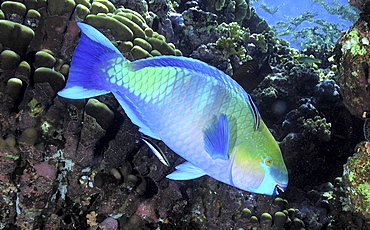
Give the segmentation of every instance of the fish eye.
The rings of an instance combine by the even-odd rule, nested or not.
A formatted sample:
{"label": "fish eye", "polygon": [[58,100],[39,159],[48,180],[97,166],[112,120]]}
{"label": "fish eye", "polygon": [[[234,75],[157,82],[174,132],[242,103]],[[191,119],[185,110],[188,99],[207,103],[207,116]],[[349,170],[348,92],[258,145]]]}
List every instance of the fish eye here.
{"label": "fish eye", "polygon": [[273,164],[273,161],[270,159],[266,159],[265,162],[266,166],[267,164],[268,166]]}

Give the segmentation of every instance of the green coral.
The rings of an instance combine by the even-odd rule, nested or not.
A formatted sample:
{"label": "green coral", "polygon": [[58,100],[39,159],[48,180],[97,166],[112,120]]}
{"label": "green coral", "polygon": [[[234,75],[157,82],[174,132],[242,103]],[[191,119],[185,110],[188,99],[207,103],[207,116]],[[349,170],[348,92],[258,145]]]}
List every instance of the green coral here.
{"label": "green coral", "polygon": [[34,128],[28,128],[24,130],[19,137],[18,140],[19,143],[24,143],[29,146],[33,146],[36,142],[38,135],[37,130]]}
{"label": "green coral", "polygon": [[22,2],[26,5],[27,9],[39,9],[46,6],[47,4],[47,0],[25,0]]}
{"label": "green coral", "polygon": [[245,28],[234,22],[230,22],[227,27],[229,32],[230,37],[234,39],[241,39],[244,43],[248,43],[250,36],[250,32],[249,28]]}
{"label": "green coral", "polygon": [[205,5],[207,6],[207,11],[213,12],[214,13],[218,13],[225,9],[233,14],[233,20],[237,22],[238,24],[242,24],[242,22],[245,18],[249,19],[251,15],[251,11],[249,7],[249,0],[215,0],[217,1],[212,0],[208,0]]}
{"label": "green coral", "polygon": [[131,40],[133,39],[133,32],[127,26],[122,23],[120,23],[117,19],[100,14],[98,15],[93,15],[91,14],[86,17],[85,21],[86,23],[91,25],[96,28],[100,29],[109,29],[116,40],[120,41]]}
{"label": "green coral", "polygon": [[326,122],[326,118],[322,118],[319,116],[315,116],[313,119],[311,118],[304,120],[303,125],[303,136],[307,137],[316,136],[322,141],[329,141],[331,136],[331,123]]}
{"label": "green coral", "polygon": [[0,68],[6,70],[11,70],[16,68],[20,62],[21,60],[20,56],[15,52],[10,50],[4,50],[0,55]]}
{"label": "green coral", "polygon": [[270,224],[271,226],[272,218],[271,214],[267,213],[263,213],[261,216],[260,221],[261,224]]}
{"label": "green coral", "polygon": [[10,1],[6,1],[1,4],[1,9],[4,13],[7,19],[13,21],[17,22],[22,23],[24,18],[27,11],[27,9],[25,5],[23,3]]}
{"label": "green coral", "polygon": [[232,55],[236,55],[240,57],[241,58],[243,58],[246,50],[245,49],[242,45],[248,43],[250,36],[250,32],[248,28],[241,27],[238,23],[234,22],[228,24],[224,23],[220,24],[217,28],[219,34],[223,35],[216,41],[216,45],[223,48],[225,57],[228,58]]}
{"label": "green coral", "polygon": [[89,0],[75,0],[76,5],[78,5],[79,4],[84,6],[89,9],[91,8],[91,4]]}
{"label": "green coral", "polygon": [[149,52],[141,47],[142,46],[135,45],[135,47],[134,45],[130,51],[131,54],[135,60],[144,58],[152,56],[154,56],[149,53]]}
{"label": "green coral", "polygon": [[165,42],[166,41],[159,38],[153,37],[148,39],[149,42],[152,46],[154,50],[156,50],[160,51],[160,53],[168,55],[175,55],[175,50],[169,43]]}
{"label": "green coral", "polygon": [[[15,154],[18,154],[19,152],[19,151],[16,147],[16,140],[14,136],[13,135],[9,135],[4,139],[0,137],[0,149],[4,149],[9,151]],[[10,155],[6,155],[9,157],[15,159]]]}
{"label": "green coral", "polygon": [[41,127],[40,125],[42,132],[43,130],[43,134],[47,134],[50,130],[52,127],[52,126],[49,122],[45,121],[41,124]]}
{"label": "green coral", "polygon": [[370,184],[368,183],[362,183],[364,184],[360,184],[357,186],[358,190],[357,188],[358,193],[362,196],[365,210],[366,212],[370,212]]}
{"label": "green coral", "polygon": [[45,106],[40,103],[34,98],[26,105],[28,105],[30,109],[30,113],[28,113],[32,116],[36,116],[42,112],[43,110],[44,112]]}
{"label": "green coral", "polygon": [[256,46],[263,52],[261,53],[266,53],[268,50],[268,46],[264,35],[262,34],[257,34],[257,36],[255,36]]}
{"label": "green coral", "polygon": [[90,9],[90,13],[93,14],[104,13],[108,13],[109,11],[109,10],[103,3],[97,2],[93,2]]}
{"label": "green coral", "polygon": [[39,83],[48,82],[54,91],[55,93],[59,91],[64,88],[65,84],[65,78],[63,74],[56,71],[50,68],[42,67],[40,67],[36,69],[34,75],[34,79],[35,83]]}
{"label": "green coral", "polygon": [[82,21],[90,12],[90,8],[82,4],[78,4],[76,7],[75,11],[76,13],[76,17],[77,15],[76,19],[80,21]]}
{"label": "green coral", "polygon": [[6,93],[12,97],[14,101],[17,100],[20,94],[21,89],[23,84],[21,80],[17,78],[10,78],[7,82],[6,88],[5,89],[5,93]]}
{"label": "green coral", "polygon": [[363,55],[367,53],[367,51],[364,47],[360,42],[359,34],[358,33],[356,29],[354,29],[348,33],[345,37],[347,40],[342,47],[342,52],[344,53],[349,50],[350,51],[352,55]]}
{"label": "green coral", "polygon": [[41,19],[41,14],[36,10],[31,9],[27,11],[26,18],[24,22],[25,25],[33,29],[36,29],[38,26]]}
{"label": "green coral", "polygon": [[31,67],[28,62],[24,61],[22,61],[18,66],[16,70],[16,72],[15,76],[23,76],[27,78],[29,78],[31,75]]}
{"label": "green coral", "polygon": [[235,219],[241,220],[235,227],[235,229],[248,229],[271,230],[296,229],[305,229],[303,228],[294,228],[292,220],[297,219],[299,222],[298,216],[300,215],[298,210],[293,208],[287,208],[290,206],[287,200],[277,197],[270,204],[270,209],[265,209],[264,212],[255,213],[256,211],[255,209],[243,208],[237,209],[234,215]]}
{"label": "green coral", "polygon": [[251,11],[249,7],[249,0],[235,0],[235,19],[238,23],[242,23],[242,22],[245,18],[249,19],[251,16]]}
{"label": "green coral", "polygon": [[56,62],[56,60],[52,54],[52,52],[48,50],[41,50],[36,53],[35,58],[34,67],[36,68],[40,67],[44,67],[53,68]]}
{"label": "green coral", "polygon": [[353,55],[363,55],[367,53],[366,49],[362,46],[360,44],[359,35],[358,37],[358,32],[356,30],[352,30],[349,34],[350,37],[353,38],[352,41],[355,40],[355,42],[352,42],[350,50]]}
{"label": "green coral", "polygon": [[1,43],[5,46],[18,53],[18,54],[22,54],[25,50],[31,41],[34,37],[35,36],[33,30],[23,25],[5,20],[0,20],[0,43]]}
{"label": "green coral", "polygon": [[275,213],[273,218],[274,226],[275,227],[277,228],[275,229],[284,229],[284,226],[286,222],[287,218],[287,217],[284,212],[279,211]]}
{"label": "green coral", "polygon": [[146,29],[145,26],[140,26],[136,23],[124,15],[127,15],[123,13],[119,13],[115,15],[113,15],[113,18],[117,19],[120,22],[125,25],[129,27],[129,28],[133,33],[134,38],[145,38],[146,36],[144,30]]}
{"label": "green coral", "polygon": [[109,126],[114,117],[114,113],[110,110],[108,106],[103,103],[102,103],[96,99],[89,99],[85,107],[85,110],[87,114],[95,118],[97,122],[102,128],[106,130]]}
{"label": "green coral", "polygon": [[145,50],[149,52],[153,49],[152,45],[149,42],[142,38],[138,37],[133,40],[133,45],[136,45],[141,47]]}
{"label": "green coral", "polygon": [[370,142],[361,142],[356,148],[356,153],[351,157],[349,157],[347,163],[344,165],[343,180],[347,194],[348,194],[351,200],[351,206],[353,210],[358,212],[362,214],[365,218],[370,219],[370,154]]}
{"label": "green coral", "polygon": [[224,50],[224,54],[226,59],[230,57],[228,56],[235,55],[242,57],[245,52],[245,51],[244,47],[239,48],[239,50],[236,50],[236,47],[235,40],[231,38],[220,37],[216,42],[216,45],[222,47]]}
{"label": "green coral", "polygon": [[76,4],[74,0],[48,0],[47,5],[47,9],[50,15],[59,15],[70,14],[73,10],[74,9]]}
{"label": "green coral", "polygon": [[214,3],[215,8],[218,12],[219,11],[224,7],[226,0],[216,0]]}
{"label": "green coral", "polygon": [[[144,19],[140,14],[133,10],[120,8],[111,13],[106,13],[90,14],[86,16],[85,21],[87,23],[98,29],[109,29],[109,30],[113,36],[114,42],[118,47],[119,50],[124,53],[129,53],[135,60],[148,57],[162,55],[182,55],[181,51],[177,50],[173,44],[166,42],[165,37],[152,30],[146,23]],[[103,3],[103,0],[100,0],[95,2]]]}
{"label": "green coral", "polygon": [[19,158],[19,156],[15,156],[10,154],[5,154],[7,155],[1,155],[4,157],[10,158],[14,160],[18,160]]}
{"label": "green coral", "polygon": [[104,5],[108,10],[108,12],[112,13],[117,10],[116,9],[116,8],[113,4],[113,3],[107,0],[94,0],[93,4],[95,3],[99,3]]}

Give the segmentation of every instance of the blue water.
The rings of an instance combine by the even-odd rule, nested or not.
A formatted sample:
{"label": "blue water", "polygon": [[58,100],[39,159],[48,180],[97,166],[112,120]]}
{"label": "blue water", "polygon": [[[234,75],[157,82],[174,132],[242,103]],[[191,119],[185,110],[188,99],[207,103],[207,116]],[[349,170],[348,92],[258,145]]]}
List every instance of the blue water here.
{"label": "blue water", "polygon": [[[293,0],[289,1],[275,0],[251,0],[251,5],[255,7],[258,15],[266,20],[270,26],[273,26],[278,36],[287,40],[290,42],[292,47],[300,49],[305,47],[307,44],[315,42],[319,44],[325,44],[329,45],[337,40],[341,32],[346,30],[357,20],[358,14],[353,7],[349,6],[346,0],[340,0],[336,1],[328,0],[321,0],[321,5],[311,0]],[[309,16],[301,23],[297,20],[292,20],[300,15],[304,15]],[[263,9],[264,5],[277,12],[270,12],[270,13]],[[326,10],[322,3],[326,6]],[[322,22],[318,20],[322,18]],[[290,31],[286,29],[290,27]]]}

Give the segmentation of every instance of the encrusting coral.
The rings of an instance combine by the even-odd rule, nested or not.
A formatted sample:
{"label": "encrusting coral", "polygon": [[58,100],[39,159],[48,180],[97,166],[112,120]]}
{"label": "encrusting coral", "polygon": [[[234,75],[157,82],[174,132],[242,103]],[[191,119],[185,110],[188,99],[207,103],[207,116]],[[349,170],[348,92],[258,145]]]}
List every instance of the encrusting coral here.
{"label": "encrusting coral", "polygon": [[[339,87],[320,68],[328,62],[312,65],[299,63],[292,58],[294,52],[285,41],[274,37],[263,20],[258,20],[254,10],[249,8],[249,1],[217,1],[217,9],[207,10],[203,3],[208,1],[153,1],[23,0],[25,1],[3,1],[0,13],[0,49],[1,55],[0,88],[0,166],[0,228],[45,229],[95,228],[130,229],[219,229],[223,228],[244,229],[319,229],[324,226],[335,229],[345,226],[367,227],[360,217],[349,211],[345,211],[347,196],[339,179],[331,186],[321,186],[319,180],[338,168],[333,162],[347,157],[344,152],[346,139],[335,143],[335,139],[356,131],[337,131],[339,124],[347,127],[347,117],[338,119],[341,106]],[[160,163],[140,140],[140,134],[112,96],[106,95],[86,100],[66,100],[55,95],[65,85],[74,48],[78,43],[79,31],[76,22],[83,22],[91,24],[105,34],[124,55],[131,60],[164,54],[181,56],[181,51],[230,72],[251,54],[257,61],[269,56],[269,63],[274,70],[251,94],[264,120],[281,144],[290,174],[294,175],[286,192],[279,197],[266,197],[242,191],[205,177],[190,181],[172,181],[164,178],[173,169]],[[362,192],[366,191],[365,173],[354,197],[355,210],[366,210]],[[171,166],[183,163],[181,159],[160,141],[155,141],[169,159]],[[357,154],[346,166],[352,177],[360,165]],[[363,55],[363,47],[349,46],[348,50]],[[361,30],[357,34],[356,44],[366,43]],[[349,189],[354,183],[344,178],[345,183]],[[222,36],[228,41],[222,48]],[[313,54],[306,50],[305,57]],[[119,8],[121,3],[127,8]],[[325,59],[315,54],[315,58]]]}
{"label": "encrusting coral", "polygon": [[0,20],[0,43],[4,46],[8,47],[18,53],[21,54],[24,52],[31,41],[34,37],[34,31],[28,27],[17,23],[6,20]]}
{"label": "encrusting coral", "polygon": [[165,55],[182,55],[181,51],[175,48],[175,46],[171,43],[167,43],[165,37],[155,32],[146,24],[145,20],[141,15],[134,11],[129,9],[118,9],[112,8],[106,13],[98,12],[96,15],[91,12],[85,17],[85,22],[97,28],[110,31],[113,37],[113,39],[119,50],[124,53],[130,52],[134,60],[152,56]]}
{"label": "encrusting coral", "polygon": [[367,219],[370,219],[370,142],[362,142],[356,146],[356,151],[352,157],[349,157],[347,163],[344,165],[343,180],[344,187],[351,201],[351,207],[354,212],[358,212],[362,215]]}

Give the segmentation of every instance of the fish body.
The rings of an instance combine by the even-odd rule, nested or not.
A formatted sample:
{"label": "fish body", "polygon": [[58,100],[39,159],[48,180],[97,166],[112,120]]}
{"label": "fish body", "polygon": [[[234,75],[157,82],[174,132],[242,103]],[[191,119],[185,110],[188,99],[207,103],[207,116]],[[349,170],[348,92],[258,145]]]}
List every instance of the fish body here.
{"label": "fish body", "polygon": [[363,129],[365,140],[369,142],[370,140],[370,118],[366,118],[364,121]]}
{"label": "fish body", "polygon": [[300,56],[302,57],[298,57],[297,60],[298,62],[306,64],[320,63],[323,62],[319,59],[313,57],[305,56]]}
{"label": "fish body", "polygon": [[269,57],[270,56],[266,57],[262,64],[260,65],[254,60],[248,60],[248,61],[244,63],[236,69],[232,77],[239,84],[248,92],[246,93],[252,93],[253,90],[263,81],[265,77],[271,73],[272,73],[272,70],[269,64]]}
{"label": "fish body", "polygon": [[233,80],[221,71],[201,61],[185,57],[167,56],[152,57],[131,62],[126,59],[122,55],[105,36],[91,26],[78,22],[82,34],[72,60],[68,80],[65,88],[57,94],[63,97],[77,99],[93,97],[111,92],[119,102],[133,123],[140,127],[139,131],[148,136],[162,141],[170,148],[187,161],[176,167],[176,171],[166,177],[181,180],[192,179],[205,175],[209,175],[215,179],[244,190],[268,195],[277,194],[277,187],[284,191],[288,182],[288,174],[278,145],[261,119],[257,109],[248,94]]}

